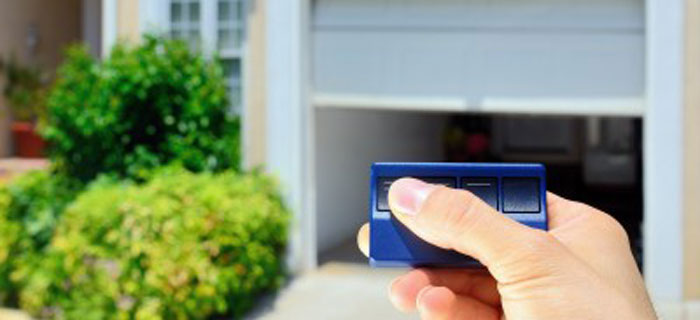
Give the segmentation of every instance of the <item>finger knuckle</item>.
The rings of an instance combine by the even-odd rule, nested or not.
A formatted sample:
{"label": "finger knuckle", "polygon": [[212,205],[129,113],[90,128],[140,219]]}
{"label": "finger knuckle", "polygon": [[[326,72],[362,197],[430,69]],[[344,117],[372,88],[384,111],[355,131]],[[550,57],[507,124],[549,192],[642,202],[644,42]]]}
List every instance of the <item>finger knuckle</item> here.
{"label": "finger knuckle", "polygon": [[626,230],[620,222],[612,216],[606,213],[585,204],[580,204],[580,208],[581,216],[585,218],[583,222],[588,224],[590,228],[597,230],[602,234],[613,239],[614,241],[622,243],[629,243],[629,238]]}
{"label": "finger knuckle", "polygon": [[622,242],[627,243],[629,242],[629,238],[627,233],[625,229],[620,222],[611,216],[605,213],[601,212],[599,216],[599,223],[602,229],[609,233],[612,237],[618,241]]}

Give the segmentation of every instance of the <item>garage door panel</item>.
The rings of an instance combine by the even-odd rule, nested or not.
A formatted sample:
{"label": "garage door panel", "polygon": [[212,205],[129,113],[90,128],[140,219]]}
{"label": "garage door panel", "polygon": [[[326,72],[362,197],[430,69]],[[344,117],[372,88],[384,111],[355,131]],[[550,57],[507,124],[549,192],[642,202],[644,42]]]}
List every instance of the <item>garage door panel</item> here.
{"label": "garage door panel", "polygon": [[558,29],[565,28],[598,30],[621,29],[643,29],[643,0],[461,0],[321,0],[316,2],[314,10],[314,26],[318,28],[333,28],[354,27],[358,28],[423,27],[448,28],[551,28]]}
{"label": "garage door panel", "polygon": [[314,101],[330,106],[379,105],[413,109],[421,107],[411,101],[435,102],[433,110],[495,110],[499,112],[531,112],[538,110],[568,113],[574,109],[584,113],[587,105],[596,105],[592,112],[609,112],[619,114],[642,114],[644,92],[644,6],[642,0],[320,0],[313,3],[313,75]]}
{"label": "garage door panel", "polygon": [[474,98],[487,97],[523,97],[556,96],[563,97],[640,96],[643,89],[643,34],[540,34],[502,33],[498,34],[414,32],[410,33],[376,32],[369,33],[316,31],[314,40],[315,50],[314,86],[319,93],[350,93],[396,95],[410,94],[415,95],[461,96]]}

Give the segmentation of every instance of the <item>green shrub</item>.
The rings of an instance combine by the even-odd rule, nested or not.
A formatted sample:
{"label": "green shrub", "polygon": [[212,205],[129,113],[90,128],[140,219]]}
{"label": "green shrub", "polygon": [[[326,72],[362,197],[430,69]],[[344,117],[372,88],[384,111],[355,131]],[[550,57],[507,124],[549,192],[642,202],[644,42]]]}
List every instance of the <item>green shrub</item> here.
{"label": "green shrub", "polygon": [[15,283],[26,281],[26,273],[17,272],[17,266],[24,266],[23,270],[27,271],[33,268],[42,268],[42,255],[53,236],[57,222],[66,205],[72,200],[81,188],[81,183],[62,175],[53,175],[47,171],[35,171],[23,175],[11,183],[0,188],[0,293],[0,303],[12,305],[16,294]]}
{"label": "green shrub", "polygon": [[74,47],[68,50],[65,63],[60,67],[56,83],[49,96],[46,122],[41,133],[50,144],[49,154],[56,166],[68,174],[87,182],[101,173],[113,173],[121,176],[138,177],[149,169],[177,161],[191,171],[218,170],[239,167],[239,121],[228,114],[228,98],[222,70],[218,63],[190,51],[184,43],[148,36],[138,47],[116,46],[106,60],[99,62],[92,58],[84,47]]}
{"label": "green shrub", "polygon": [[204,319],[217,314],[239,315],[250,307],[256,294],[279,286],[283,278],[282,259],[289,217],[279,198],[274,184],[259,173],[244,174],[233,172],[192,174],[184,170],[171,168],[153,175],[146,183],[140,185],[100,178],[74,201],[66,210],[60,221],[46,255],[43,272],[50,272],[52,276],[33,276],[23,287],[20,298],[20,306],[40,317],[74,319]]}
{"label": "green shrub", "polygon": [[7,210],[5,210],[9,205],[11,201],[11,198],[4,188],[0,192],[0,305],[5,305],[12,304],[15,295],[15,291],[9,278],[12,268],[10,263],[11,259],[12,248],[19,237],[20,227],[15,221],[11,221],[7,216]]}

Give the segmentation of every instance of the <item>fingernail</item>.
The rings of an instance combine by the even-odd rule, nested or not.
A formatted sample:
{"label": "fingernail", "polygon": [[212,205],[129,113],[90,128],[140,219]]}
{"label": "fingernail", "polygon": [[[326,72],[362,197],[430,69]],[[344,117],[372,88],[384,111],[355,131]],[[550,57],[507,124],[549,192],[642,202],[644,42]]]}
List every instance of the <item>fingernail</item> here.
{"label": "fingernail", "polygon": [[437,186],[423,182],[417,179],[409,178],[403,178],[394,182],[391,186],[389,192],[389,201],[392,208],[403,214],[412,215],[416,215],[429,195]]}

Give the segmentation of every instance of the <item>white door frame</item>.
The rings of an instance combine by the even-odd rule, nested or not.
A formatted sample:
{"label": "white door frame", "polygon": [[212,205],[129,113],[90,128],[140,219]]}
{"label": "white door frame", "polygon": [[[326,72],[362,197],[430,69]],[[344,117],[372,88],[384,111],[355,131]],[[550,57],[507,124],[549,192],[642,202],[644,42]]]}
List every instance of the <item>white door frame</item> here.
{"label": "white door frame", "polygon": [[317,264],[315,193],[313,135],[313,109],[310,103],[310,20],[311,0],[299,0],[297,1],[271,1],[267,2],[266,23],[267,34],[266,41],[266,82],[266,131],[267,137],[266,154],[267,170],[280,179],[285,199],[295,218],[292,225],[288,260],[291,270],[299,272],[315,268]]}
{"label": "white door frame", "polygon": [[644,119],[644,225],[643,229],[644,247],[644,270],[646,283],[661,313],[671,318],[676,318],[683,298],[683,168],[684,50],[685,0],[646,0],[646,98],[647,104]]}

